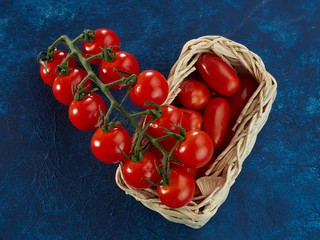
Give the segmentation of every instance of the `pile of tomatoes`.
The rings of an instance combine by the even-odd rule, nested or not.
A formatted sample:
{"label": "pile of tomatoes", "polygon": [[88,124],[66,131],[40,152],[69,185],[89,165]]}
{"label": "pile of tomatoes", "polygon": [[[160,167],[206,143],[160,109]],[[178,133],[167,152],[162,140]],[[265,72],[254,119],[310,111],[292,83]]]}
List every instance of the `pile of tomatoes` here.
{"label": "pile of tomatoes", "polygon": [[[172,105],[162,105],[168,97],[169,89],[166,79],[162,74],[154,70],[147,70],[140,73],[138,62],[132,54],[120,50],[120,40],[113,31],[106,29],[99,29],[94,31],[94,39],[89,42],[83,41],[81,46],[83,58],[89,58],[90,63],[99,66],[98,74],[102,83],[113,89],[125,88],[129,86],[117,81],[123,77],[137,76],[135,83],[129,88],[129,95],[132,102],[137,106],[143,109],[154,109],[156,105],[161,105],[161,115],[156,119],[151,115],[146,116],[147,133],[158,142],[164,150],[168,152],[172,158],[164,159],[164,154],[155,145],[151,145],[145,150],[141,149],[138,156],[134,155],[131,151],[132,140],[130,135],[124,127],[118,124],[110,128],[103,127],[103,117],[108,112],[105,102],[95,91],[94,83],[87,77],[88,73],[82,68],[77,67],[77,62],[73,56],[68,58],[69,72],[65,75],[56,75],[56,67],[66,59],[68,52],[61,50],[54,50],[53,59],[40,66],[40,74],[44,82],[51,86],[55,97],[60,102],[69,106],[69,119],[74,126],[81,130],[88,131],[95,130],[91,142],[91,149],[96,158],[105,163],[116,163],[121,162],[123,176],[126,182],[133,187],[139,189],[157,187],[157,192],[162,203],[171,208],[179,208],[190,202],[195,192],[195,179],[202,177],[212,164],[216,158],[228,145],[234,135],[232,128],[245,104],[257,88],[257,82],[251,77],[238,76],[234,70],[218,57],[208,54],[203,54],[198,60],[196,65],[197,69],[189,78],[184,80],[180,87],[181,91]],[[114,54],[113,59],[90,58],[93,55],[98,54],[106,48],[110,48]],[[75,98],[80,83],[87,93],[80,99]],[[151,102],[155,104],[145,104]]]}

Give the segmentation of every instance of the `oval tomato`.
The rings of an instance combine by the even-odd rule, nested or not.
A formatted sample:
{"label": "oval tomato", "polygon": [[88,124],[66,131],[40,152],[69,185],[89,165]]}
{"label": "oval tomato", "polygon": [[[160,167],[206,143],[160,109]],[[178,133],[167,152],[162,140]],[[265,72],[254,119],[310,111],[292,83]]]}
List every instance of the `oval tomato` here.
{"label": "oval tomato", "polygon": [[[92,42],[86,43],[84,40],[82,43],[82,52],[84,57],[87,58],[92,57],[90,56],[95,55],[101,53],[103,48],[108,47],[106,48],[110,48],[112,46],[113,46],[113,50],[118,51],[120,51],[120,41],[117,35],[112,31],[108,29],[98,29],[94,31],[95,35],[94,39]],[[92,63],[98,65],[103,60],[99,58],[96,58],[89,61]]]}
{"label": "oval tomato", "polygon": [[137,106],[141,108],[147,109],[151,109],[153,107],[143,106],[148,101],[152,101],[159,105],[163,104],[167,97],[169,92],[169,87],[166,79],[160,72],[153,70],[147,70],[142,72],[138,75],[136,83],[130,92],[130,98],[133,103]]}
{"label": "oval tomato", "polygon": [[[98,126],[98,121],[100,114],[99,107],[99,105],[103,114],[106,114],[106,106],[104,101],[103,100],[99,95],[95,93],[91,93],[81,100],[77,101],[73,100],[69,107],[69,111],[68,112],[70,121],[71,121],[74,126],[81,130],[88,131],[95,130]],[[101,122],[102,124],[102,120],[101,118]]]}
{"label": "oval tomato", "polygon": [[193,130],[200,130],[202,127],[203,118],[201,114],[200,113],[190,109],[186,108],[179,108],[182,110],[185,117],[187,121],[187,126],[189,126],[185,129],[186,131]]}
{"label": "oval tomato", "polygon": [[194,168],[198,168],[203,166],[207,164],[210,160],[213,154],[214,150],[212,141],[210,137],[206,132],[199,130],[191,130],[186,133],[184,141],[177,146],[174,151],[174,156],[178,160],[184,165],[188,167]]}
{"label": "oval tomato", "polygon": [[183,81],[180,87],[181,89],[180,93],[178,94],[178,98],[179,100],[185,107],[190,108],[195,110],[199,110],[205,107],[208,103],[210,99],[210,92],[208,87],[203,82],[190,79]]}
{"label": "oval tomato", "polygon": [[[109,62],[105,60],[102,60],[99,67],[99,76],[102,82],[106,84],[113,82],[122,78],[121,77],[115,70],[118,70],[127,72],[138,75],[139,73],[139,66],[137,61],[134,56],[129,53],[125,52],[116,52],[116,53],[115,57],[113,61]],[[118,84],[111,85],[110,88],[117,89],[121,87],[122,83],[116,83]],[[122,74],[126,77],[128,77],[128,75],[126,74]]]}
{"label": "oval tomato", "polygon": [[193,178],[187,173],[181,170],[177,169],[172,169],[172,171],[170,174],[170,182],[171,183],[166,186],[162,186],[157,187],[157,190],[160,201],[165,205],[171,208],[178,208],[182,207],[187,204],[191,201],[194,195],[195,189],[195,183]]}
{"label": "oval tomato", "polygon": [[224,134],[222,142],[219,146],[214,149],[215,154],[219,154],[218,155],[224,151],[227,146],[228,148],[228,146],[235,134],[235,132],[233,131],[231,126],[227,126],[227,128]]}
{"label": "oval tomato", "polygon": [[205,82],[214,90],[220,94],[224,96],[230,96],[235,93],[239,89],[240,81],[235,71],[227,64],[221,59],[215,56],[209,54],[201,55],[197,62],[197,68]]}
{"label": "oval tomato", "polygon": [[[47,72],[46,72],[44,64],[41,64],[40,69],[40,75],[44,82],[50,86],[52,86],[54,79],[58,76],[55,74],[55,70],[57,66],[57,65],[61,64],[63,61],[67,56],[68,52],[63,50],[56,50],[58,51],[54,51],[54,55],[52,60],[49,62],[47,62]],[[71,68],[75,68],[77,65],[76,61],[74,57],[71,57],[68,61],[68,67]]]}
{"label": "oval tomato", "polygon": [[92,137],[91,142],[91,149],[96,158],[101,161],[105,163],[115,163],[123,160],[125,157],[120,149],[127,155],[129,154],[131,146],[132,141],[130,135],[126,129],[120,125],[117,125],[108,131],[104,131],[99,128],[97,129]]}
{"label": "oval tomato", "polygon": [[[53,93],[57,100],[62,103],[69,106],[74,99],[74,97],[71,89],[73,84],[74,93],[78,92],[77,91],[76,88],[82,81],[87,75],[86,71],[80,68],[70,68],[69,73],[66,75],[61,76],[57,76],[54,81],[52,87]],[[86,88],[85,91],[88,91],[92,89],[92,84],[90,80],[88,80],[84,83],[83,88]]]}
{"label": "oval tomato", "polygon": [[203,130],[208,133],[212,140],[214,147],[215,148],[219,146],[222,142],[223,137],[228,125],[230,117],[230,110],[228,102],[223,98],[219,97],[217,98],[213,98],[209,103],[206,108],[204,112]]}
{"label": "oval tomato", "polygon": [[242,110],[245,106],[248,101],[258,87],[258,84],[255,79],[254,79],[250,77],[240,77],[240,86],[237,92],[234,94],[229,98],[228,97],[228,102],[230,106],[230,124],[233,125],[235,124]]}
{"label": "oval tomato", "polygon": [[147,179],[154,183],[158,183],[160,179],[160,176],[156,169],[156,165],[154,164],[158,164],[158,160],[152,152],[148,151],[147,151],[139,162],[134,162],[128,159],[124,162],[123,167],[123,176],[126,182],[133,187],[140,189],[143,189],[152,187],[153,185],[144,179]]}

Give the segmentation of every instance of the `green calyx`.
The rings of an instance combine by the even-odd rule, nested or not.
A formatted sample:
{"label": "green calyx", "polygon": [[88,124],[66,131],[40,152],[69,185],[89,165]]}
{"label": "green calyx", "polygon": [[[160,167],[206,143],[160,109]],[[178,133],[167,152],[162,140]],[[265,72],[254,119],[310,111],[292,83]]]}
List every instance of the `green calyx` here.
{"label": "green calyx", "polygon": [[89,43],[93,41],[95,37],[95,32],[93,30],[87,29],[86,30],[85,29],[83,33],[84,35],[84,41],[87,43]]}

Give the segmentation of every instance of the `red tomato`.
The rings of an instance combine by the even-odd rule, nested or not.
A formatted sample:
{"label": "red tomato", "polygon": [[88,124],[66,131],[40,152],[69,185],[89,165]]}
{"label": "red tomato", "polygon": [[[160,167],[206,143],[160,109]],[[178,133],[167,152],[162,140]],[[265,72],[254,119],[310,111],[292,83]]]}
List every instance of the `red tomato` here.
{"label": "red tomato", "polygon": [[210,168],[217,158],[217,156],[215,155],[213,155],[210,161],[204,166],[200,168],[199,169],[197,175],[196,179],[197,177],[197,179],[202,177],[207,175],[205,174],[207,170],[211,169]]}
{"label": "red tomato", "polygon": [[[89,43],[84,42],[83,40],[82,47],[82,52],[84,57],[87,58],[92,57],[90,56],[95,55],[101,53],[103,48],[107,47],[108,49],[112,46],[114,46],[113,48],[116,52],[121,50],[120,49],[120,42],[118,36],[112,31],[108,29],[98,29],[93,32],[95,32],[95,36],[93,41]],[[102,60],[103,59],[96,58],[89,61],[93,64],[99,65]]]}
{"label": "red tomato", "polygon": [[239,89],[240,81],[235,71],[227,64],[221,59],[215,56],[208,54],[204,54],[198,59],[197,64],[197,68],[205,82],[214,90],[220,94],[224,96],[230,96],[235,93]]}
{"label": "red tomato", "polygon": [[184,206],[189,203],[192,199],[194,195],[195,189],[195,183],[193,178],[187,173],[179,169],[172,169],[172,172],[170,174],[170,184],[166,186],[162,186],[157,187],[157,190],[160,201],[165,205],[171,208],[179,208]]}
{"label": "red tomato", "polygon": [[190,109],[184,108],[180,108],[183,112],[184,115],[187,120],[187,129],[185,129],[186,131],[193,130],[200,130],[202,127],[203,118],[201,114],[200,113]]}
{"label": "red tomato", "polygon": [[195,110],[199,110],[205,107],[208,103],[210,99],[210,93],[209,89],[206,85],[206,84],[200,81],[189,79],[190,80],[186,80],[180,85],[181,91],[178,95],[179,100],[185,107],[190,108]]}
{"label": "red tomato", "polygon": [[132,140],[130,135],[126,129],[120,125],[117,125],[109,131],[102,131],[99,127],[95,132],[91,140],[91,149],[96,158],[105,163],[115,163],[120,161],[124,159],[125,157],[119,148],[127,155],[129,154],[131,146]]}
{"label": "red tomato", "polygon": [[136,83],[130,92],[130,98],[135,105],[141,108],[149,109],[153,107],[148,107],[143,105],[148,101],[152,101],[159,105],[163,104],[167,97],[169,92],[169,87],[166,79],[161,73],[154,70],[147,70],[142,72],[138,75]]}
{"label": "red tomato", "polygon": [[176,147],[174,157],[187,167],[198,168],[203,166],[209,162],[213,154],[214,150],[212,141],[210,137],[206,132],[199,130],[189,130],[186,134],[184,141]]}
{"label": "red tomato", "polygon": [[230,107],[230,125],[234,125],[242,110],[245,106],[248,101],[258,87],[258,84],[255,79],[254,79],[250,77],[240,77],[240,86],[237,92],[231,96],[228,100]]}
{"label": "red tomato", "polygon": [[[54,79],[58,76],[55,74],[55,70],[57,66],[63,62],[63,60],[67,57],[68,51],[58,50],[54,52],[54,54],[53,59],[49,62],[47,62],[47,68],[48,74],[45,70],[45,68],[44,64],[41,64],[40,69],[40,75],[44,82],[50,86],[52,86]],[[77,65],[76,61],[74,57],[71,57],[68,61],[68,66],[69,68],[73,68],[77,66]]]}
{"label": "red tomato", "polygon": [[[52,87],[53,93],[57,100],[62,103],[69,106],[74,99],[74,97],[71,89],[73,84],[74,92],[75,93],[77,92],[76,88],[87,75],[86,71],[80,68],[70,68],[69,73],[66,75],[61,76],[57,76],[54,81]],[[92,89],[92,85],[90,80],[87,80],[84,85],[85,91],[88,91]]]}
{"label": "red tomato", "polygon": [[[116,52],[115,59],[111,62],[107,62],[109,61],[102,60],[99,67],[99,75],[102,82],[106,84],[113,82],[122,78],[121,77],[114,69],[127,72],[138,75],[139,73],[139,66],[137,61],[134,56],[129,53],[125,52]],[[116,83],[118,84],[111,85],[110,88],[117,89],[119,89],[122,84],[123,83]],[[128,77],[128,75],[124,74],[124,76]]]}
{"label": "red tomato", "polygon": [[133,187],[140,189],[143,189],[148,188],[153,186],[152,184],[148,182],[144,179],[142,178],[145,178],[149,180],[154,183],[158,183],[160,179],[160,176],[156,169],[156,165],[154,164],[158,164],[158,161],[153,153],[149,151],[147,151],[139,162],[134,162],[128,159],[124,162],[123,167],[123,176],[126,182]]}
{"label": "red tomato", "polygon": [[223,98],[219,97],[217,98],[213,98],[209,103],[204,112],[203,130],[208,133],[212,140],[214,147],[215,148],[219,146],[222,142],[223,137],[228,125],[230,117],[230,110],[228,102]]}
{"label": "red tomato", "polygon": [[[99,107],[99,105],[103,114],[106,114],[106,107],[105,103],[101,97],[97,94],[96,93],[92,93],[88,95],[83,99],[78,101],[74,100],[72,102],[69,107],[69,118],[73,125],[79,129],[82,130],[86,131],[90,131],[96,129],[98,126],[98,119],[100,115]],[[102,124],[102,120],[101,118],[101,122]]]}
{"label": "red tomato", "polygon": [[231,126],[227,126],[227,128],[223,137],[223,139],[221,145],[215,148],[214,150],[215,154],[219,155],[220,153],[224,151],[226,147],[228,147],[229,144],[234,136],[235,132],[233,131]]}
{"label": "red tomato", "polygon": [[171,167],[172,165],[174,169],[179,169],[186,172],[194,179],[196,178],[199,168],[194,168],[188,167],[180,163],[178,163],[172,162],[172,163]]}
{"label": "red tomato", "polygon": [[[151,135],[152,137],[156,138],[168,135],[164,132],[167,131],[162,128],[166,128],[170,130],[174,133],[180,134],[180,130],[173,126],[174,125],[180,126],[180,123],[185,130],[187,127],[187,123],[182,111],[178,108],[174,106],[168,105],[164,105],[163,107],[162,105],[163,111],[161,117],[152,123],[150,125],[147,130],[147,133]],[[173,147],[177,141],[176,137],[172,137],[159,141],[159,144],[163,146],[168,153]],[[152,116],[148,116],[146,121],[149,122],[152,118]]]}

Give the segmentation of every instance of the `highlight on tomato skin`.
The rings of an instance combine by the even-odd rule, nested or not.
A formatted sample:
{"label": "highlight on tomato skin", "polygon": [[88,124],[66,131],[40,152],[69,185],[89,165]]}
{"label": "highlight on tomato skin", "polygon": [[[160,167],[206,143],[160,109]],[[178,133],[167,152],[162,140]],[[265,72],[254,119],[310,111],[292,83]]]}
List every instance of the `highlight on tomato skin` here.
{"label": "highlight on tomato skin", "polygon": [[186,131],[193,130],[200,130],[202,127],[203,119],[202,115],[198,112],[194,110],[186,108],[180,108],[183,112],[183,113],[186,118],[188,123],[187,124],[187,128],[185,129]]}

